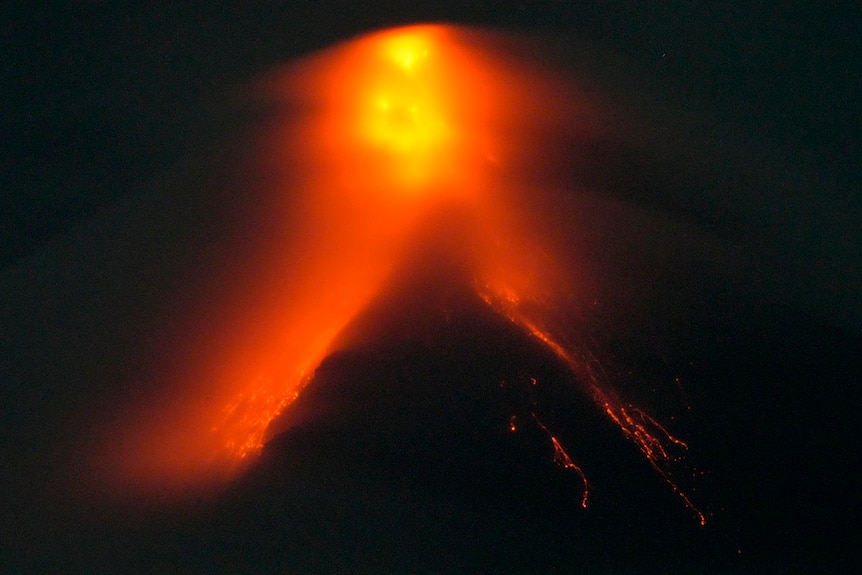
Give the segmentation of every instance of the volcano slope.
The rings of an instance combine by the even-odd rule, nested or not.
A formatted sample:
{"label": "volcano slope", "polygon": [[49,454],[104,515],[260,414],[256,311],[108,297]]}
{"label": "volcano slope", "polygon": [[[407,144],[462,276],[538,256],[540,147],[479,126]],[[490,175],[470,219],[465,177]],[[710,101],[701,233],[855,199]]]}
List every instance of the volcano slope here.
{"label": "volcano slope", "polygon": [[[229,572],[242,565],[251,572],[496,572],[543,573],[587,567],[603,569],[631,564],[690,565],[724,553],[713,532],[706,532],[638,451],[591,400],[578,380],[549,348],[489,307],[473,290],[468,265],[446,247],[445,237],[410,260],[414,262],[346,330],[345,345],[322,362],[304,391],[272,427],[281,430],[267,443],[260,458],[203,519],[194,549],[198,554],[201,537],[208,540],[207,570]],[[556,441],[568,452],[575,469],[554,455]]]}
{"label": "volcano slope", "polygon": [[[829,425],[842,430],[849,420],[834,408],[829,391],[860,371],[850,350],[859,340],[781,309],[749,301],[722,305],[723,314],[697,317],[686,356],[695,358],[681,376],[699,385],[679,390],[696,409],[673,419],[692,447],[688,456],[701,479],[684,485],[707,518],[705,526],[589,394],[587,384],[543,342],[497,312],[478,296],[463,235],[437,233],[434,227],[395,278],[345,330],[297,400],[270,427],[271,436],[258,460],[223,493],[176,533],[156,533],[158,554],[167,564],[204,572],[533,573],[564,572],[766,572],[846,565],[852,545],[834,521],[833,493],[846,489],[848,459],[835,459],[822,449]],[[621,353],[617,347],[615,372],[660,373],[662,364],[681,365],[680,357],[653,358],[645,350]],[[828,384],[822,397],[800,406],[797,390],[817,375]],[[612,350],[620,334],[607,333],[601,344]],[[848,445],[833,441],[834,453],[850,454]],[[572,466],[554,452],[558,441]],[[656,376],[656,387],[669,384]]]}

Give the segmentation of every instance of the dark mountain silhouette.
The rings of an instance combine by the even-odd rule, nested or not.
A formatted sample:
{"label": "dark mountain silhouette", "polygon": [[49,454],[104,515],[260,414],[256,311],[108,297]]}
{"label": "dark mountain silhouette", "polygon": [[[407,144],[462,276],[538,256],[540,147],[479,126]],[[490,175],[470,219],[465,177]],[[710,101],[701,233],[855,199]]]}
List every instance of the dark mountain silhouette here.
{"label": "dark mountain silhouette", "polygon": [[[700,560],[710,543],[695,519],[637,450],[599,409],[563,363],[537,339],[492,310],[473,290],[465,238],[469,231],[456,225],[448,234],[430,233],[394,283],[345,331],[355,342],[325,359],[299,398],[274,426],[287,429],[270,440],[261,457],[219,503],[205,530],[214,538],[211,569],[231,571],[239,558],[254,571],[340,572],[568,572],[584,566],[601,569],[670,553],[681,565]],[[583,483],[578,473],[555,462],[551,432],[558,438],[590,483],[586,509],[582,507]],[[628,553],[619,555],[621,540]]]}
{"label": "dark mountain silhouette", "polygon": [[[859,341],[846,333],[755,302],[737,302],[731,323],[699,318],[687,350],[697,350],[683,377],[697,383],[687,392],[697,410],[684,425],[694,461],[705,463],[705,477],[693,495],[709,518],[704,528],[634,446],[589,397],[583,384],[550,349],[490,308],[473,289],[467,220],[449,214],[420,233],[417,250],[385,291],[345,331],[338,350],[322,361],[304,392],[273,425],[273,435],[259,459],[222,495],[179,523],[178,532],[150,522],[153,556],[196,572],[534,573],[603,572],[669,573],[764,572],[842,568],[851,562],[851,539],[835,522],[834,493],[843,491],[849,510],[857,503],[848,484],[853,458],[849,443],[836,440],[853,422],[829,394],[861,370],[849,352]],[[587,508],[582,507],[583,484],[577,472],[554,461],[553,433],[589,481]],[[817,374],[827,383],[817,401],[798,394]],[[809,343],[817,340],[833,351],[825,356]],[[629,358],[640,370],[650,367],[647,359]],[[439,234],[440,221],[462,222]]]}

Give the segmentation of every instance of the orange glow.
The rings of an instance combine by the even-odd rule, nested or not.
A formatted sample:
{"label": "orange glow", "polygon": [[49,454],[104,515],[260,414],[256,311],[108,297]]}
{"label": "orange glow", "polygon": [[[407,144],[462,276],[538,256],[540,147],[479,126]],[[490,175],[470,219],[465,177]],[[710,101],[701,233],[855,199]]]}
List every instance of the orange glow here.
{"label": "orange glow", "polygon": [[307,144],[302,151],[286,147],[288,163],[309,152],[311,163],[327,162],[334,185],[349,187],[372,195],[380,193],[410,194],[451,194],[472,193],[481,183],[482,157],[489,152],[488,120],[500,114],[501,96],[496,90],[498,81],[482,58],[460,46],[455,29],[438,26],[419,26],[374,34],[331,49],[293,67],[287,74],[273,78],[265,90],[276,98],[312,102],[308,115],[285,127],[291,138],[301,137]]}
{"label": "orange glow", "polygon": [[[225,284],[212,300],[189,312],[170,355],[151,370],[157,392],[124,411],[108,437],[100,439],[99,463],[122,488],[158,486],[168,489],[230,476],[261,449],[270,422],[297,397],[346,325],[375,297],[408,254],[409,244],[424,220],[441,207],[455,205],[470,215],[472,228],[464,249],[475,257],[475,289],[491,307],[547,346],[577,375],[585,379],[591,396],[703,522],[705,518],[671,479],[667,467],[688,447],[642,411],[620,403],[542,323],[543,314],[565,314],[562,302],[576,287],[575,275],[556,259],[554,245],[535,226],[526,181],[539,187],[549,175],[540,172],[559,152],[554,141],[562,130],[574,138],[599,130],[600,115],[565,82],[541,72],[501,48],[496,36],[445,26],[418,26],[371,34],[311,56],[256,83],[251,99],[274,111],[258,132],[248,157],[239,157],[236,170],[239,189],[261,204],[259,221],[276,223],[259,232],[259,238],[215,284]],[[554,435],[536,418],[553,445],[555,463],[578,474],[583,482],[583,506],[587,506],[587,479]],[[512,433],[518,430],[514,418],[508,423]]]}
{"label": "orange glow", "polygon": [[313,55],[256,83],[249,99],[275,112],[253,139],[249,157],[236,157],[236,187],[259,202],[264,231],[249,230],[255,252],[239,252],[235,265],[202,289],[201,308],[184,311],[186,325],[167,338],[176,345],[153,365],[145,387],[157,390],[120,411],[107,436],[98,438],[97,465],[122,487],[151,485],[161,490],[230,476],[263,445],[268,424],[298,395],[338,334],[377,293],[401,259],[413,233],[427,214],[446,202],[479,203],[493,165],[487,158],[500,120],[513,112],[501,85],[499,67],[490,53],[462,48],[464,31],[440,26],[419,26],[369,35]]}

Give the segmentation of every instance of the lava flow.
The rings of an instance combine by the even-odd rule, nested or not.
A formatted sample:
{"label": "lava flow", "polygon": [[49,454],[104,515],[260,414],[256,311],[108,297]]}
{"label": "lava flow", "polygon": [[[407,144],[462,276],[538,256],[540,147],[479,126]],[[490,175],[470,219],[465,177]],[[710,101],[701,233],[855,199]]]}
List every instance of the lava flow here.
{"label": "lava flow", "polygon": [[[601,131],[601,111],[566,83],[522,56],[515,58],[502,36],[443,26],[418,26],[372,34],[311,56],[257,83],[252,99],[277,112],[262,129],[247,178],[276,200],[273,218],[285,218],[279,243],[249,266],[251,277],[220,324],[218,320],[198,321],[188,338],[199,342],[177,352],[177,363],[186,362],[164,396],[148,399],[112,439],[113,469],[126,483],[181,483],[230,472],[261,448],[268,425],[298,395],[343,328],[376,296],[404,260],[423,221],[453,206],[468,219],[470,230],[461,249],[470,254],[475,291],[493,310],[539,340],[571,369],[573,380],[585,382],[587,393],[703,522],[704,517],[673,479],[669,466],[678,464],[687,446],[644,412],[619,400],[607,381],[588,373],[589,368],[565,342],[567,332],[546,319],[565,317],[569,300],[577,299],[578,271],[565,262],[553,237],[542,227],[545,219],[540,190],[568,160],[560,142],[583,142]],[[559,441],[537,417],[534,422],[551,438],[556,463],[581,475],[587,505],[587,478]]]}

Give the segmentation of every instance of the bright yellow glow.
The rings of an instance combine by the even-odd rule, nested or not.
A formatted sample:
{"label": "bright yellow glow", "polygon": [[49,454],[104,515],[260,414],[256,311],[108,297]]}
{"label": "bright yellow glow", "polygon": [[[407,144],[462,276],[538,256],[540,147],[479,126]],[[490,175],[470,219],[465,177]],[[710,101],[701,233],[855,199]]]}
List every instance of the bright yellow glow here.
{"label": "bright yellow glow", "polygon": [[454,65],[446,52],[451,52],[439,30],[432,28],[405,29],[382,37],[365,74],[356,89],[350,89],[364,103],[356,116],[360,148],[364,142],[381,159],[381,175],[404,191],[413,192],[435,183],[435,177],[447,164],[451,167],[457,146],[451,86],[443,67]]}
{"label": "bright yellow glow", "polygon": [[488,119],[504,109],[505,97],[499,95],[497,73],[480,56],[481,52],[462,47],[455,29],[441,26],[416,26],[377,33],[335,48],[310,61],[287,80],[282,92],[303,102],[314,102],[309,115],[293,128],[297,139],[305,143],[309,162],[330,164],[337,186],[363,187],[371,193],[403,194],[413,198],[458,194],[473,190],[481,185],[483,172],[490,163],[486,158],[498,152],[489,148],[491,125]]}
{"label": "bright yellow glow", "polygon": [[413,38],[402,38],[395,39],[392,49],[394,53],[394,60],[407,71],[411,71],[416,64],[420,61],[428,58],[429,52],[427,48],[423,47],[422,42],[413,42]]}

